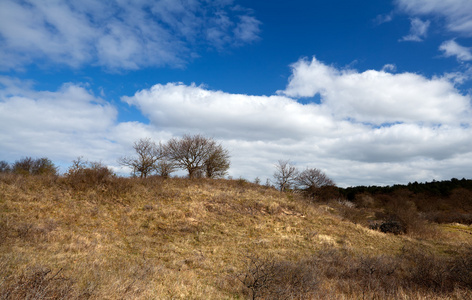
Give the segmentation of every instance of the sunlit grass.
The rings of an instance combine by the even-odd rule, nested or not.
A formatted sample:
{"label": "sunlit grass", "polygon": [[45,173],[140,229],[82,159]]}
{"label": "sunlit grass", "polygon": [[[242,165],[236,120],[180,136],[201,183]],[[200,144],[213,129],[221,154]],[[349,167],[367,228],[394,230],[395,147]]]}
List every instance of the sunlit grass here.
{"label": "sunlit grass", "polygon": [[[199,180],[150,178],[145,180],[116,178],[96,185],[74,185],[65,178],[23,177],[9,174],[0,178],[0,291],[12,298],[22,298],[11,291],[21,283],[42,270],[50,270],[40,283],[49,282],[45,292],[36,298],[60,298],[62,292],[66,298],[117,299],[207,299],[244,298],[250,294],[237,277],[247,266],[248,257],[295,262],[312,257],[327,247],[335,249],[346,249],[350,255],[398,255],[404,247],[419,247],[430,252],[454,253],[471,239],[463,232],[471,229],[450,230],[444,225],[438,227],[442,238],[429,237],[423,238],[385,234],[351,222],[342,217],[335,206],[313,204],[295,195],[283,194],[273,189],[239,180]],[[349,294],[337,284],[335,279],[326,278],[320,285],[320,289],[334,289],[330,295],[342,298],[362,297],[357,290]],[[402,291],[407,297],[427,298],[429,291]]]}

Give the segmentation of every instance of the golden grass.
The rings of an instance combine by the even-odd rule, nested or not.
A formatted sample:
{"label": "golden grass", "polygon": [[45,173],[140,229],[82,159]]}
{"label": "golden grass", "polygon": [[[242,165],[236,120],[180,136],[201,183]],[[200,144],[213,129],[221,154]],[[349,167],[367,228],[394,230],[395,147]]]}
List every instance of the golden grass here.
{"label": "golden grass", "polygon": [[[311,256],[328,246],[364,255],[397,255],[404,246],[420,247],[429,251],[445,253],[452,252],[471,239],[460,230],[446,230],[445,224],[437,230],[445,231],[440,240],[433,238],[420,240],[410,236],[398,236],[377,232],[344,220],[330,207],[313,205],[293,195],[283,194],[275,190],[239,180],[198,180],[150,178],[146,180],[118,178],[111,182],[79,189],[71,187],[65,178],[29,177],[2,175],[0,182],[0,292],[17,285],[21,276],[33,276],[39,270],[51,270],[42,282],[62,279],[63,290],[53,290],[47,295],[58,296],[68,287],[66,298],[119,299],[224,299],[245,298],[247,294],[237,276],[246,268],[248,256],[295,262]],[[331,294],[335,299],[352,299],[363,295]],[[328,280],[323,283],[323,288],[328,290],[336,284]],[[429,293],[419,293],[417,299],[427,298]],[[15,294],[10,292],[6,297],[15,298]],[[406,299],[412,295],[408,291]]]}

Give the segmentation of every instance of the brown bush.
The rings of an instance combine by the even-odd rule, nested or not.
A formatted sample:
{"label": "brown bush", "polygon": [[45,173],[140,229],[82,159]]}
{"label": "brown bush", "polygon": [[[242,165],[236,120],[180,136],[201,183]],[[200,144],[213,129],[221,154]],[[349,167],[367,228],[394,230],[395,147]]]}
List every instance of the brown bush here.
{"label": "brown bush", "polygon": [[0,291],[1,289],[0,299],[4,300],[15,299],[68,299],[72,298],[74,293],[72,280],[62,275],[62,269],[55,272],[48,268],[42,267],[38,267],[34,268],[31,268],[26,272],[18,277],[12,276],[2,279],[4,280],[0,283]]}
{"label": "brown bush", "polygon": [[96,187],[100,185],[106,184],[112,181],[116,177],[112,170],[100,163],[93,162],[89,163],[88,162],[82,163],[79,160],[74,162],[73,166],[69,168],[68,172],[65,175],[65,181],[68,185],[74,189],[79,190],[84,190]]}
{"label": "brown bush", "polygon": [[318,290],[318,284],[317,273],[313,264],[310,264],[305,261],[301,261],[297,263],[286,261],[278,261],[266,259],[262,259],[252,256],[248,258],[247,269],[236,278],[243,284],[246,292],[250,292],[248,296],[252,299],[310,299],[314,298]]}
{"label": "brown bush", "polygon": [[51,160],[45,157],[41,158],[34,159],[30,157],[26,157],[19,160],[14,163],[11,169],[14,173],[22,175],[57,175],[57,167],[53,164]]}

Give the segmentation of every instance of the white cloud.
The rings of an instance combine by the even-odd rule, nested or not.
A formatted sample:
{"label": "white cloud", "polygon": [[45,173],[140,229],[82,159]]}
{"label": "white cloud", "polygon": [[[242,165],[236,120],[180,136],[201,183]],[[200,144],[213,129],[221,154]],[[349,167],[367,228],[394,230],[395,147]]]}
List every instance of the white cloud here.
{"label": "white cloud", "polygon": [[382,25],[380,24],[391,22],[393,19],[393,13],[388,13],[390,14],[381,15],[377,15],[377,16],[373,21],[375,25]]}
{"label": "white cloud", "polygon": [[173,132],[179,132],[184,133],[190,130],[197,132],[205,132],[229,139],[234,138],[248,140],[271,140],[294,139],[301,138],[314,131],[321,133],[334,130],[341,124],[335,124],[333,119],[323,111],[322,107],[311,105],[305,106],[287,97],[275,96],[251,96],[240,94],[230,94],[219,91],[209,91],[200,86],[170,83],[165,85],[158,84],[147,90],[143,90],[130,97],[123,97],[123,100],[129,104],[137,106],[151,121],[156,126],[162,128],[171,128]]}
{"label": "white cloud", "polygon": [[472,1],[468,0],[396,0],[396,3],[400,10],[404,11],[412,15],[421,15],[425,16],[432,15],[443,17],[446,22],[446,28],[450,31],[458,33],[467,36],[472,36]]}
{"label": "white cloud", "polygon": [[[382,71],[369,70],[361,73],[354,70],[340,70],[313,59],[312,61],[301,60],[293,65],[293,74],[286,90],[278,92],[279,96],[255,96],[231,94],[208,90],[201,86],[171,83],[164,85],[155,85],[151,89],[139,91],[133,97],[122,97],[123,101],[136,106],[150,119],[151,125],[161,130],[165,129],[175,134],[203,132],[222,141],[232,152],[231,176],[246,176],[250,174],[264,178],[272,175],[274,162],[281,158],[289,158],[301,167],[312,166],[322,168],[342,185],[359,184],[388,184],[413,180],[427,180],[466,176],[471,165],[466,164],[461,167],[457,157],[472,157],[472,138],[470,97],[462,95],[447,78],[428,78],[412,73],[393,74]],[[292,98],[313,96],[320,93],[322,103],[303,105]],[[454,165],[455,174],[447,168],[447,161]]]}
{"label": "white cloud", "polygon": [[116,124],[117,110],[107,102],[95,96],[83,86],[71,84],[64,84],[58,91],[35,91],[30,89],[31,85],[25,85],[20,81],[7,78],[0,78],[0,139],[1,159],[12,161],[25,156],[41,157],[45,156],[50,157],[54,161],[68,163],[73,159],[79,156],[84,156],[88,159],[95,160],[101,160],[112,165],[116,161],[118,153],[123,153],[124,145],[133,141],[140,132],[146,133],[144,124],[128,123]]}
{"label": "white cloud", "polygon": [[423,22],[423,21],[418,18],[412,18],[411,20],[411,24],[410,33],[399,40],[402,41],[410,41],[421,42],[427,36],[427,32],[430,25],[430,21],[428,20]]}
{"label": "white cloud", "polygon": [[396,71],[396,66],[392,64],[387,64],[383,66],[382,71],[387,72],[389,71],[394,72]]}
{"label": "white cloud", "polygon": [[244,15],[240,17],[240,22],[234,30],[234,34],[237,39],[238,40],[242,42],[251,42],[256,40],[260,37],[258,35],[260,31],[259,28],[261,22],[252,16],[250,16]]}
{"label": "white cloud", "polygon": [[[161,141],[187,133],[201,133],[219,140],[232,153],[230,175],[236,178],[241,176],[251,180],[258,176],[264,181],[272,176],[277,159],[290,159],[301,168],[310,167],[321,168],[340,185],[407,183],[411,181],[439,180],[454,177],[469,177],[472,164],[472,117],[470,96],[462,95],[447,78],[428,78],[412,73],[388,73],[383,71],[369,70],[362,72],[350,69],[338,69],[314,59],[310,61],[300,60],[292,66],[293,74],[285,90],[271,96],[255,96],[208,90],[203,86],[170,83],[143,90],[130,97],[122,97],[123,101],[138,108],[149,120],[149,124],[137,122],[117,122],[117,109],[100,99],[82,86],[67,84],[57,91],[33,91],[30,86],[20,86],[20,81],[0,77],[0,83],[5,87],[0,90],[0,127],[0,159],[14,160],[22,156],[47,156],[53,160],[70,161],[81,154],[92,160],[102,160],[117,169],[116,158],[132,152],[131,145],[134,140],[148,136]],[[296,99],[300,97],[310,97],[320,93],[321,104],[301,104]]]}
{"label": "white cloud", "polygon": [[445,42],[444,42],[440,45],[439,49],[444,52],[444,56],[448,57],[455,56],[456,56],[459,61],[468,61],[472,60],[472,53],[471,48],[462,46],[458,44],[455,40],[450,40]]}
{"label": "white cloud", "polygon": [[341,70],[328,66],[314,58],[310,61],[303,59],[292,65],[293,74],[285,91],[278,92],[291,97],[312,97],[317,94],[321,95],[322,101],[338,119],[352,119],[358,122],[372,123],[379,126],[385,123],[408,122],[415,122],[427,124],[461,123],[470,121],[470,97],[461,95],[450,81],[444,78],[435,78],[429,79],[419,75],[411,73],[392,74],[382,71],[368,70],[361,73],[351,69]]}
{"label": "white cloud", "polygon": [[193,49],[213,47],[219,49],[252,42],[258,38],[260,22],[255,19],[248,10],[233,10],[232,1],[200,1],[196,0],[160,1],[143,0],[139,1],[101,1],[97,0],[77,1],[50,1],[28,0],[20,2],[12,0],[0,1],[0,65],[2,69],[19,68],[30,63],[43,61],[78,67],[84,64],[100,65],[110,69],[136,69],[148,66],[181,66],[195,54]]}

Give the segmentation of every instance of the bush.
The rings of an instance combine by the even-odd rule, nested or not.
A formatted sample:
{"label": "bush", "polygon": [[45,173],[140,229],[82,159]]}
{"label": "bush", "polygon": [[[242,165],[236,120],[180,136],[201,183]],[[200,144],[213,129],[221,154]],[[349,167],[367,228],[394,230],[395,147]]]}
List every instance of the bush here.
{"label": "bush", "polygon": [[238,279],[244,286],[246,290],[250,292],[250,298],[253,299],[261,298],[266,299],[301,299],[314,298],[318,288],[318,284],[317,273],[312,264],[307,263],[303,261],[296,263],[288,261],[282,261],[278,262],[274,260],[262,259],[255,257],[249,257],[247,268],[242,274],[239,274]]}
{"label": "bush", "polygon": [[84,190],[88,188],[99,186],[108,183],[112,179],[116,177],[113,171],[101,163],[97,162],[91,162],[83,161],[79,158],[73,161],[73,164],[65,175],[66,181],[72,188],[79,190]]}
{"label": "bush", "polygon": [[9,173],[11,170],[11,168],[8,162],[4,161],[0,161],[0,173]]}
{"label": "bush", "polygon": [[52,162],[52,161],[47,158],[43,157],[43,158],[34,159],[30,157],[26,157],[15,162],[12,167],[12,171],[17,174],[24,175],[57,175],[57,168]]}
{"label": "bush", "polygon": [[407,232],[406,226],[399,221],[391,220],[390,220],[380,224],[379,229],[381,232],[386,233],[392,233],[396,235],[401,234],[403,234]]}

